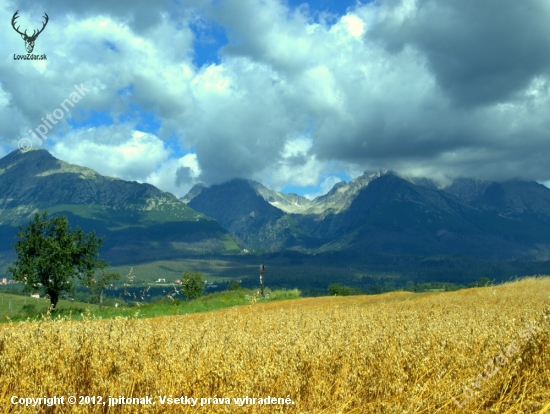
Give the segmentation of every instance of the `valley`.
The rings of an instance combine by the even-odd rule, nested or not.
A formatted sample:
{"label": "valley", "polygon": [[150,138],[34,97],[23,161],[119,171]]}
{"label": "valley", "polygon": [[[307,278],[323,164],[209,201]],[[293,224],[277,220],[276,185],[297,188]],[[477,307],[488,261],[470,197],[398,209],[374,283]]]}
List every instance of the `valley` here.
{"label": "valley", "polygon": [[298,288],[307,296],[323,295],[330,284],[339,283],[365,293],[378,293],[428,283],[451,283],[457,286],[468,286],[484,276],[497,283],[526,275],[550,273],[550,189],[534,182],[510,181],[500,183],[461,178],[441,190],[427,179],[402,178],[389,171],[363,174],[347,183],[341,182],[326,194],[312,200],[271,190],[254,181],[236,179],[214,186],[197,185],[181,200],[150,185],[104,177],[91,170],[58,160],[44,150],[33,150],[26,153],[15,151],[0,160],[0,273],[14,260],[13,244],[18,226],[28,221],[34,212],[46,211],[67,216],[71,225],[104,238],[101,255],[122,276],[133,267],[135,290],[153,284],[160,279],[176,281],[185,269],[200,272],[217,285],[212,291],[225,289],[231,280],[241,280],[244,287],[258,287],[258,266],[263,263],[267,268],[266,281],[273,288]]}

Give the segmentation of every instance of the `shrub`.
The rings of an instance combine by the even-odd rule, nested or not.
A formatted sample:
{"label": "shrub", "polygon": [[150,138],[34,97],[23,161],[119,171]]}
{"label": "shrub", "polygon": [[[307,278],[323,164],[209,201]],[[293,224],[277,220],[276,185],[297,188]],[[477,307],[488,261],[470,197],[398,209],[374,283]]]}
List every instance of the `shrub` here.
{"label": "shrub", "polygon": [[204,292],[205,288],[205,282],[203,277],[201,273],[192,273],[187,269],[182,276],[181,281],[182,291],[185,297],[189,300],[196,299],[202,296]]}
{"label": "shrub", "polygon": [[352,288],[335,283],[328,286],[328,291],[331,296],[348,296],[352,294]]}
{"label": "shrub", "polygon": [[26,304],[22,307],[21,312],[22,314],[26,316],[33,316],[37,314],[37,310],[36,305],[32,304]]}
{"label": "shrub", "polygon": [[492,286],[493,284],[491,280],[486,277],[482,277],[477,281],[467,286],[470,287],[483,287]]}
{"label": "shrub", "polygon": [[229,283],[228,289],[229,291],[233,291],[241,289],[241,281],[233,280]]}

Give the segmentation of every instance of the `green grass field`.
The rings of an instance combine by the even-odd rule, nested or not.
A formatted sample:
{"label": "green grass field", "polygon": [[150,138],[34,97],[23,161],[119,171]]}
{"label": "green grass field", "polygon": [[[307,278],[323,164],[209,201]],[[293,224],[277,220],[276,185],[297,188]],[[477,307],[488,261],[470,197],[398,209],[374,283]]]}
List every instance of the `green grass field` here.
{"label": "green grass field", "polygon": [[[66,300],[60,300],[55,315],[77,320],[85,318],[99,318],[106,319],[118,317],[146,318],[175,315],[181,315],[212,311],[225,308],[260,302],[267,302],[290,299],[296,299],[300,297],[300,291],[296,289],[290,290],[265,290],[266,297],[262,298],[256,290],[241,289],[234,291],[226,291],[207,295],[192,301],[172,300],[167,298],[155,303],[140,303],[124,304],[118,307],[110,306],[99,309],[98,305]],[[0,322],[13,321],[23,321],[27,319],[41,319],[43,314],[47,312],[49,305],[49,300],[0,293],[0,310]],[[33,309],[24,309],[30,305],[34,305]]]}
{"label": "green grass field", "polygon": [[[0,320],[6,320],[6,317],[12,318],[28,314],[34,314],[46,312],[49,308],[50,304],[49,300],[40,298],[40,299],[30,297],[30,295],[24,296],[5,293],[0,293]],[[84,310],[88,308],[92,310],[98,309],[98,305],[91,304],[67,300],[60,300],[57,307],[61,310],[66,309],[77,309]]]}

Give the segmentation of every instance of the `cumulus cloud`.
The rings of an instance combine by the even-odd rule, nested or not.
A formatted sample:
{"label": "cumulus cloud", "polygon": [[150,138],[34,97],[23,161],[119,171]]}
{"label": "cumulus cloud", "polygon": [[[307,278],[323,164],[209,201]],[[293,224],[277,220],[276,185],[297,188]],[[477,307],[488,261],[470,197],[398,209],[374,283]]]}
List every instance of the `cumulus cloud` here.
{"label": "cumulus cloud", "polygon": [[[78,2],[67,0],[44,0],[39,3],[32,0],[18,0],[11,2],[12,8],[15,6],[17,10],[28,10],[39,14],[45,11],[53,17],[70,15],[79,20],[87,19],[99,15],[108,16],[116,20],[121,21],[127,24],[136,32],[142,33],[160,23],[162,19],[162,14],[169,10],[172,4],[171,0],[158,0],[153,3],[148,0],[122,0],[114,2],[109,0],[99,0],[91,2]],[[180,13],[190,6],[196,7],[206,4],[206,1],[200,0],[186,0],[181,3],[183,7],[179,10]],[[171,9],[172,13],[177,13],[178,10]]]}
{"label": "cumulus cloud", "polygon": [[327,165],[318,161],[316,156],[311,153],[313,143],[313,139],[303,136],[291,139],[288,139],[281,152],[279,160],[270,164],[262,171],[261,176],[255,176],[254,178],[265,183],[268,187],[279,190],[290,184],[294,186],[303,187],[309,187],[318,185],[320,178],[330,170]]}
{"label": "cumulus cloud", "polygon": [[[46,10],[50,15],[50,24],[37,40],[37,53],[48,53],[47,62],[12,61],[11,55],[0,61],[0,139],[5,149],[17,147],[17,141],[63,101],[75,84],[86,83],[92,90],[50,134],[45,146],[61,157],[125,179],[144,180],[179,195],[195,182],[218,183],[234,178],[252,178],[274,188],[318,186],[320,192],[335,181],[335,172],[344,172],[353,177],[358,170],[389,169],[408,175],[425,175],[440,181],[463,175],[490,179],[523,178],[549,182],[550,132],[550,54],[550,4],[545,0],[488,0],[483,2],[440,0],[386,0],[352,5],[344,16],[328,16],[315,10],[313,3],[295,8],[280,0],[190,0],[182,2],[73,2],[48,0],[38,6],[28,0],[15,0],[0,4],[0,19],[7,22],[18,8],[31,25]],[[196,67],[194,61],[201,44],[193,27],[200,26],[203,33],[208,24],[223,28],[228,43],[219,49],[220,62]],[[0,35],[5,50],[21,54],[22,39],[9,29]],[[143,127],[143,113],[155,121]]]}
{"label": "cumulus cloud", "polygon": [[548,24],[550,5],[546,0],[528,0],[520,2],[512,0],[487,0],[483,1],[465,0],[458,2],[446,0],[403,0],[398,7],[394,1],[382,2],[382,8],[379,12],[380,17],[369,33],[369,39],[378,40],[394,53],[410,45],[420,50],[427,59],[429,67],[436,77],[439,85],[456,105],[467,106],[489,104],[515,99],[515,95],[525,89],[535,77],[547,72],[550,67],[550,28]]}
{"label": "cumulus cloud", "polygon": [[191,153],[179,158],[172,158],[161,164],[161,166],[150,174],[145,181],[179,197],[183,197],[191,188],[195,184],[199,182],[200,170],[197,160],[196,155]]}
{"label": "cumulus cloud", "polygon": [[68,134],[61,139],[57,139],[51,148],[51,152],[55,157],[70,163],[80,165],[86,165],[103,175],[144,182],[152,172],[169,158],[170,152],[165,147],[163,141],[154,135],[132,130],[123,126],[112,128],[93,128]]}

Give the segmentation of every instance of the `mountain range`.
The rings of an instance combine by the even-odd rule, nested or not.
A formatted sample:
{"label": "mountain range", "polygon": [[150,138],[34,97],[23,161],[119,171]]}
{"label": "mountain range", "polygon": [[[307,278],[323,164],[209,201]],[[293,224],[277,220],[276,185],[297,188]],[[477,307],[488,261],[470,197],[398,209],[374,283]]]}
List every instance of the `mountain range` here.
{"label": "mountain range", "polygon": [[292,194],[284,194],[268,189],[254,181],[237,179],[209,187],[197,184],[183,199],[191,208],[217,220],[220,224],[250,247],[260,249],[294,249],[309,253],[340,251],[389,254],[436,255],[460,254],[489,258],[519,258],[541,260],[548,258],[550,250],[550,189],[535,182],[516,180],[497,182],[460,178],[443,188],[438,188],[430,179],[405,179],[389,170],[365,174],[350,181],[337,183],[327,194],[311,200]]}
{"label": "mountain range", "polygon": [[47,150],[38,149],[23,153],[17,150],[0,159],[0,259],[4,264],[13,258],[13,245],[19,225],[24,225],[30,221],[36,212],[47,211],[51,214],[65,214],[73,227],[77,225],[87,232],[94,230],[98,236],[105,237],[101,255],[113,263],[126,263],[175,258],[185,254],[239,252],[240,248],[230,234],[214,220],[190,208],[172,194],[162,191],[151,185],[102,176],[93,170],[64,162],[55,158]]}
{"label": "mountain range", "polygon": [[0,159],[0,260],[3,267],[14,258],[13,246],[18,227],[27,223],[36,211],[67,215],[70,224],[104,237],[102,256],[115,265],[182,258],[191,255],[242,255],[244,250],[260,252],[291,250],[307,254],[342,252],[356,255],[377,254],[432,256],[441,255],[465,255],[485,258],[547,260],[550,252],[550,189],[535,182],[516,180],[497,182],[465,178],[455,179],[448,187],[438,188],[430,179],[401,177],[390,171],[368,172],[348,182],[339,182],[326,194],[311,200],[296,194],[284,194],[247,179],[234,179],[212,186],[197,184],[181,199],[150,185],[103,176],[92,170],[58,160],[45,150],[38,149],[23,153],[17,150]]}

